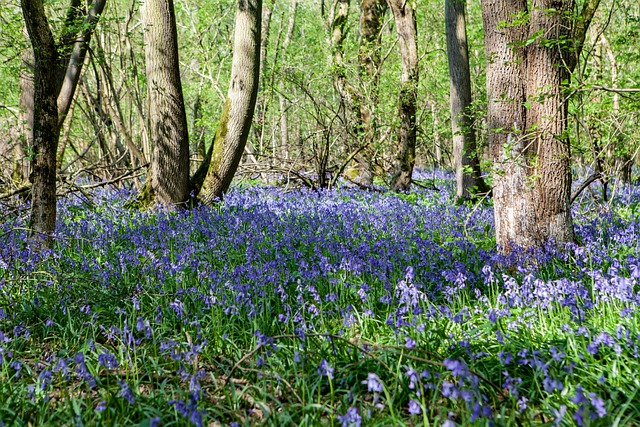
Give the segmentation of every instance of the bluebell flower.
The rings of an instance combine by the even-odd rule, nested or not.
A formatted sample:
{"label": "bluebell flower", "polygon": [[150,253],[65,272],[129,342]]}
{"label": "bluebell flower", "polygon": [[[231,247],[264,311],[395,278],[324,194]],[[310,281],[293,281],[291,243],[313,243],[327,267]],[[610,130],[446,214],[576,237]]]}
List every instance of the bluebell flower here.
{"label": "bluebell flower", "polygon": [[106,401],[104,400],[100,400],[96,406],[95,410],[98,412],[103,412],[107,407]]}
{"label": "bluebell flower", "polygon": [[337,419],[341,424],[342,427],[360,427],[362,422],[362,418],[358,411],[357,407],[350,407],[344,415],[337,415]]}
{"label": "bluebell flower", "polygon": [[369,372],[368,375],[367,380],[360,383],[368,385],[367,386],[368,391],[371,392],[379,393],[383,391],[383,386],[381,381],[377,374]]}
{"label": "bluebell flower", "polygon": [[323,359],[320,364],[317,371],[319,375],[323,376],[327,376],[329,380],[333,379],[334,368],[330,366],[328,362],[327,361]]}
{"label": "bluebell flower", "polygon": [[466,377],[468,374],[468,368],[465,362],[461,360],[455,359],[450,359],[446,358],[443,362],[446,368],[451,371],[454,376],[461,377]]}
{"label": "bluebell flower", "polygon": [[124,398],[129,404],[134,405],[135,401],[134,395],[132,390],[126,381],[122,380],[119,380],[120,389],[118,395]]}
{"label": "bluebell flower", "polygon": [[408,410],[409,414],[413,415],[417,415],[421,413],[421,409],[420,404],[416,401],[410,398],[408,406]]}

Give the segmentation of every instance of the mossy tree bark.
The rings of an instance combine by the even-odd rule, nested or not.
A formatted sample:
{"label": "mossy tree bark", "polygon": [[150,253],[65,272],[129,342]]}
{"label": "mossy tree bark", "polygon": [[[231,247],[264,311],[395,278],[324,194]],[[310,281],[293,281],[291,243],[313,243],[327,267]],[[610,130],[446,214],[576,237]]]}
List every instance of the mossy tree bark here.
{"label": "mossy tree bark", "polygon": [[[379,137],[378,133],[376,112],[378,101],[381,58],[380,51],[380,41],[382,26],[382,20],[387,8],[386,0],[362,0],[362,12],[360,20],[360,37],[358,57],[359,67],[359,72],[362,88],[361,92],[362,98],[359,103],[360,120],[362,129],[361,136],[362,140],[370,143],[356,158],[359,164],[360,183],[369,187],[373,182],[373,158],[375,150],[375,144]],[[368,87],[368,93],[363,89]]]}
{"label": "mossy tree bark", "polygon": [[141,206],[146,207],[156,204],[167,206],[174,206],[186,203],[189,198],[189,145],[187,121],[180,76],[177,35],[174,5],[172,0],[146,0],[142,9],[142,15],[145,27],[145,59],[148,84],[150,135],[153,146],[148,180],[140,198]]}
{"label": "mossy tree bark", "polygon": [[[71,0],[58,48],[56,44],[41,0],[33,1],[22,0],[21,5],[27,31],[31,44],[31,50],[24,55],[25,66],[21,76],[21,116],[24,120],[23,139],[32,157],[30,174],[31,188],[31,212],[29,226],[36,245],[49,244],[56,221],[56,183],[57,149],[61,129],[74,97],[90,39],[100,14],[105,6],[106,0],[96,0],[89,9],[82,9],[79,0]],[[29,77],[32,70],[33,78]]]}
{"label": "mossy tree bark", "polygon": [[23,15],[34,53],[33,114],[33,121],[31,130],[32,144],[32,169],[30,178],[32,185],[31,194],[32,204],[29,225],[34,241],[38,245],[50,242],[51,235],[55,228],[56,218],[56,153],[60,129],[58,125],[57,92],[56,66],[58,61],[58,53],[55,43],[44,9],[42,0],[21,0]]}
{"label": "mossy tree bark", "polygon": [[262,0],[238,0],[235,19],[234,42],[234,50],[232,62],[231,80],[223,110],[213,143],[211,158],[208,170],[201,191],[201,198],[204,203],[211,204],[215,199],[220,199],[229,188],[242,156],[250,130],[255,107],[258,88],[260,55],[261,16]]}
{"label": "mossy tree bark", "polygon": [[401,86],[399,98],[400,129],[398,137],[399,147],[396,170],[391,179],[390,185],[393,191],[408,191],[410,187],[415,160],[416,134],[416,113],[418,80],[419,76],[418,67],[417,38],[417,28],[414,7],[411,1],[403,0],[386,0],[393,13],[397,32],[402,62]]}
{"label": "mossy tree bark", "polygon": [[458,200],[463,201],[473,199],[477,193],[486,193],[488,189],[482,178],[477,150],[474,114],[472,110],[472,99],[466,25],[465,0],[445,0],[445,23],[450,83],[450,104],[453,141],[453,149],[456,177],[456,196]]}

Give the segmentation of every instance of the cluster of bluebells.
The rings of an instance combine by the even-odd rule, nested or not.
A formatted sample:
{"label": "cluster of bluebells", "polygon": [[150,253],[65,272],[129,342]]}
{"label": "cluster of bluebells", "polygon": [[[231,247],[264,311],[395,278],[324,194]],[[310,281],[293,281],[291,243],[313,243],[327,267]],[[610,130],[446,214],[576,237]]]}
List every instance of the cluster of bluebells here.
{"label": "cluster of bluebells", "polygon": [[[405,366],[402,383],[406,385],[405,414],[418,416],[435,393],[456,408],[465,407],[471,420],[493,418],[487,381],[500,388],[521,414],[545,398],[555,399],[554,415],[560,420],[569,412],[577,423],[607,415],[606,405],[596,392],[570,382],[574,369],[588,370],[591,362],[606,354],[637,359],[640,336],[633,325],[640,299],[640,219],[622,219],[611,211],[593,219],[575,212],[580,243],[560,252],[553,244],[534,254],[515,251],[506,257],[475,245],[484,240],[491,221],[491,209],[455,206],[447,190],[433,192],[416,201],[350,189],[316,192],[256,187],[229,192],[221,206],[176,212],[133,212],[124,208],[122,195],[105,192],[94,195],[98,209],[80,209],[83,199],[62,200],[55,250],[30,251],[25,244],[24,219],[11,217],[0,225],[0,232],[5,238],[0,245],[0,359],[2,374],[20,379],[30,374],[43,391],[72,377],[94,390],[109,382],[101,378],[135,366],[138,349],[159,355],[183,388],[182,394],[167,403],[193,425],[202,425],[207,414],[203,409],[202,373],[198,364],[214,342],[243,341],[235,346],[261,346],[255,367],[267,370],[269,359],[282,353],[270,334],[275,335],[273,320],[288,334],[292,332],[304,342],[305,334],[337,332],[324,329],[325,325],[340,325],[337,333],[348,334],[370,318],[378,320],[407,352],[417,355],[435,339],[440,339],[440,372],[417,365]],[[40,364],[23,360],[17,352],[25,342],[33,342],[33,327],[52,331],[72,316],[102,344],[88,343],[86,351],[74,351],[71,357],[49,357]],[[541,316],[558,312],[567,313],[561,330],[552,332],[581,342],[584,353],[544,341],[537,331]],[[343,376],[332,354],[322,354],[313,364],[312,374],[337,383]],[[381,405],[385,381],[371,371],[357,382]],[[119,375],[117,397],[133,406],[139,400],[128,377]],[[337,417],[342,426],[360,425],[367,412],[350,405]],[[221,321],[233,336],[211,337],[202,333],[203,319]],[[604,309],[617,311],[618,328],[604,328],[589,319]],[[501,365],[495,378],[481,378],[469,368],[498,360]],[[16,307],[25,307],[24,297],[46,317],[27,323]],[[535,373],[545,394],[532,393],[521,372],[525,369]],[[639,202],[640,191],[621,194],[627,203]],[[313,350],[302,344],[296,350],[294,362]],[[246,337],[237,332],[249,325],[257,325]],[[567,389],[573,391],[574,399],[561,401]],[[25,277],[32,293],[19,289]],[[108,402],[100,400],[97,407],[105,408]],[[451,424],[455,416],[445,415]]]}

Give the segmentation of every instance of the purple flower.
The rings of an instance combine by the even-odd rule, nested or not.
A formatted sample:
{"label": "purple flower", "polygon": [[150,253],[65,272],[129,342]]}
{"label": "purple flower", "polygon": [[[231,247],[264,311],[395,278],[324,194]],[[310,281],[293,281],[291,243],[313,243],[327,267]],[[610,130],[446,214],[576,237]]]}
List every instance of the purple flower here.
{"label": "purple flower", "polygon": [[362,384],[367,384],[368,391],[378,393],[383,391],[383,386],[379,377],[374,373],[368,373],[368,377],[366,381],[362,381]]}
{"label": "purple flower", "polygon": [[85,357],[82,352],[78,352],[74,357],[75,367],[76,374],[83,380],[88,382],[91,388],[93,388],[97,385],[95,379],[91,373],[89,372],[85,363]]}
{"label": "purple flower", "polygon": [[119,381],[120,389],[118,395],[122,397],[126,400],[127,400],[129,404],[133,405],[135,402],[135,400],[133,392],[126,381],[122,380]]}
{"label": "purple flower", "polygon": [[417,415],[421,413],[421,409],[420,404],[416,401],[412,399],[409,402],[408,406],[408,410],[409,414],[413,415]]}
{"label": "purple flower", "polygon": [[103,400],[97,403],[95,410],[98,412],[103,412],[107,407],[106,401],[105,400]]}
{"label": "purple flower", "polygon": [[330,366],[328,362],[327,361],[323,359],[320,364],[317,371],[319,375],[323,376],[327,376],[329,380],[333,379],[334,368]]}
{"label": "purple flower", "polygon": [[108,369],[114,369],[119,367],[119,365],[114,355],[110,353],[103,353],[98,356],[98,363]]}
{"label": "purple flower", "polygon": [[442,395],[449,398],[453,400],[457,399],[459,396],[459,392],[456,386],[452,383],[447,381],[443,381],[442,386]]}
{"label": "purple flower", "polygon": [[38,377],[38,378],[40,382],[40,386],[41,390],[45,390],[50,383],[52,378],[52,373],[49,369],[42,371]]}
{"label": "purple flower", "polygon": [[553,411],[554,415],[555,416],[553,425],[556,427],[560,426],[565,415],[567,410],[567,406],[565,405],[561,405],[558,410],[554,409]]}
{"label": "purple flower", "polygon": [[597,416],[601,418],[604,417],[607,413],[605,404],[604,400],[594,395],[593,395],[590,400],[592,405],[596,411]]}
{"label": "purple flower", "polygon": [[468,373],[468,368],[465,362],[460,360],[454,359],[445,359],[444,364],[447,369],[452,372],[453,375],[459,377],[466,377]]}
{"label": "purple flower", "polygon": [[358,412],[358,408],[354,407],[350,407],[347,411],[346,414],[337,416],[338,421],[341,422],[341,427],[360,427],[362,422],[362,417]]}

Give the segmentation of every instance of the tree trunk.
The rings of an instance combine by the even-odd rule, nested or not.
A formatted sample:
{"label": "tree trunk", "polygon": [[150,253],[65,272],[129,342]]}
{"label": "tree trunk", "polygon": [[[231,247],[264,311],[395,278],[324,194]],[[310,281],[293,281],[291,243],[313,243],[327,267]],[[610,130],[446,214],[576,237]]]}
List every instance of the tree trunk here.
{"label": "tree trunk", "polygon": [[471,200],[478,193],[486,193],[488,190],[482,177],[477,153],[474,114],[471,110],[472,104],[471,85],[466,28],[465,0],[445,0],[445,21],[450,82],[450,103],[454,159],[456,175],[456,196],[459,201]]}
{"label": "tree trunk", "polygon": [[30,169],[28,152],[33,143],[34,103],[34,59],[33,48],[29,47],[22,55],[22,64],[20,72],[19,124],[21,136],[15,145],[14,150],[14,163],[13,180],[17,183],[22,183],[29,179]]}
{"label": "tree trunk", "polygon": [[497,246],[508,253],[512,244],[528,247],[534,244],[531,234],[535,223],[534,207],[528,203],[527,192],[531,190],[527,182],[526,149],[527,145],[524,140],[525,116],[525,86],[526,66],[523,43],[527,35],[527,25],[515,23],[516,18],[527,11],[527,0],[483,0],[482,5],[483,25],[485,29],[485,46],[487,58],[487,119],[489,147],[493,160],[493,196]]}
{"label": "tree trunk", "polygon": [[[280,112],[279,122],[280,130],[280,152],[285,164],[289,161],[289,130],[288,117],[288,101],[284,95],[284,86],[278,91]],[[290,6],[291,13],[289,17],[286,34],[282,44],[281,55],[286,55],[289,46],[293,38],[293,34],[295,27],[296,17],[298,5],[298,0],[292,0]]]}
{"label": "tree trunk", "polygon": [[[382,19],[387,7],[385,0],[362,0],[362,12],[360,23],[359,66],[359,71],[362,87],[363,99],[359,101],[360,117],[362,130],[361,139],[375,145],[379,137],[375,112],[378,102],[379,72],[381,59],[380,54],[380,33],[382,29]],[[356,158],[359,164],[360,183],[369,187],[373,182],[372,162],[375,147],[366,146]],[[365,99],[365,88],[369,89],[368,99]]]}
{"label": "tree trunk", "polygon": [[[590,0],[583,8],[581,16],[572,22],[569,17],[574,5],[573,0],[535,0],[529,12],[526,0],[483,0],[482,5],[488,63],[487,68],[488,124],[490,146],[494,164],[494,186],[493,190],[497,244],[503,252],[509,252],[514,245],[526,248],[540,247],[550,240],[558,244],[572,241],[574,237],[570,206],[571,175],[569,142],[565,134],[567,126],[567,104],[565,88],[580,51],[586,30],[599,0]],[[514,22],[517,18],[528,14],[529,20]],[[575,46],[569,46],[565,40],[576,40]]]}
{"label": "tree trunk", "polygon": [[58,124],[56,69],[58,58],[58,54],[45,12],[42,0],[20,0],[24,19],[34,53],[34,90],[33,103],[32,152],[33,158],[30,179],[32,184],[31,195],[32,204],[29,225],[33,238],[37,245],[50,244],[56,221],[56,154],[60,128]]}
{"label": "tree trunk", "polygon": [[234,52],[232,61],[231,80],[226,100],[213,143],[213,149],[209,168],[202,189],[202,200],[206,203],[211,203],[216,199],[221,198],[228,189],[241,159],[249,133],[254,112],[258,88],[260,55],[261,14],[262,0],[238,0],[235,20],[234,41]]}
{"label": "tree trunk", "polygon": [[393,13],[398,37],[402,62],[401,86],[399,98],[399,110],[401,122],[399,137],[399,151],[396,170],[391,180],[390,187],[395,191],[409,191],[415,159],[416,133],[416,113],[418,78],[417,27],[413,6],[408,0],[386,0]]}
{"label": "tree trunk", "polygon": [[150,134],[153,145],[151,163],[147,185],[143,191],[140,200],[143,206],[150,206],[154,204],[171,205],[178,205],[186,202],[189,197],[189,150],[188,129],[180,76],[176,24],[173,0],[146,0],[142,12],[145,29],[144,35],[149,107]]}
{"label": "tree trunk", "polygon": [[570,76],[570,72],[565,64],[572,62],[570,48],[561,44],[570,38],[570,22],[567,16],[573,9],[573,0],[535,0],[530,12],[529,39],[541,34],[539,39],[527,46],[527,55],[526,96],[528,109],[526,115],[527,140],[529,148],[529,163],[533,166],[530,178],[532,191],[526,193],[529,198],[529,205],[534,207],[534,229],[529,231],[530,238],[539,246],[551,239],[559,244],[573,241],[574,237],[570,205],[571,188],[570,145],[568,138],[565,134],[567,128],[568,104],[566,97],[566,86]]}

